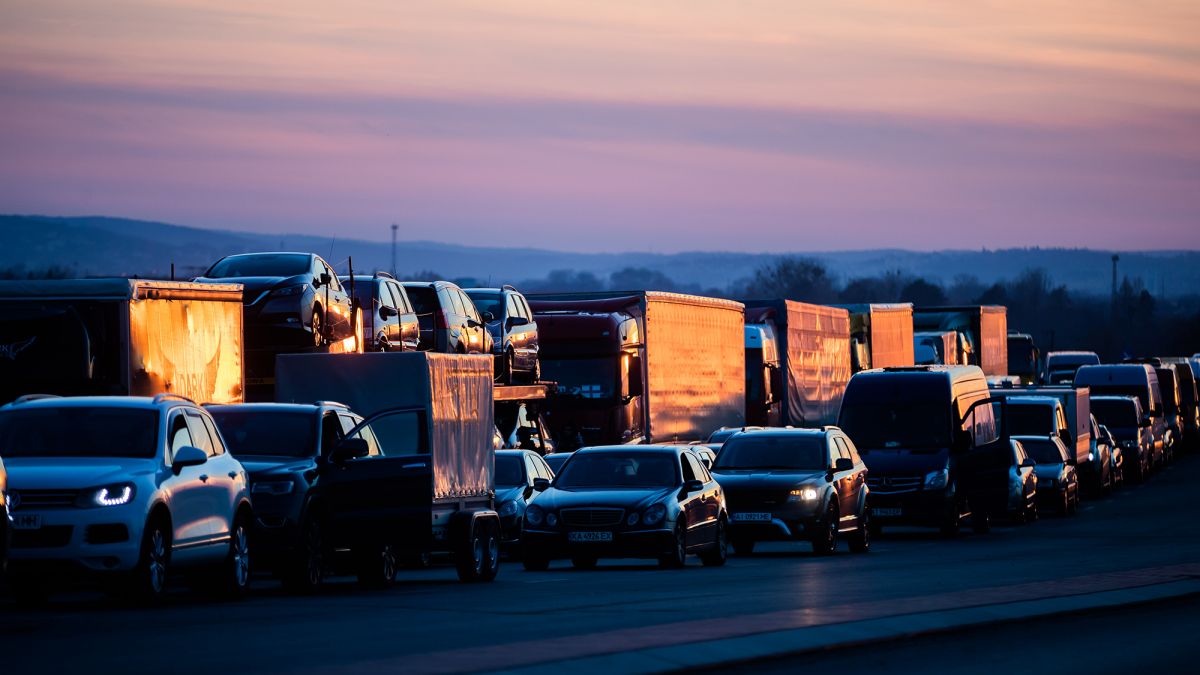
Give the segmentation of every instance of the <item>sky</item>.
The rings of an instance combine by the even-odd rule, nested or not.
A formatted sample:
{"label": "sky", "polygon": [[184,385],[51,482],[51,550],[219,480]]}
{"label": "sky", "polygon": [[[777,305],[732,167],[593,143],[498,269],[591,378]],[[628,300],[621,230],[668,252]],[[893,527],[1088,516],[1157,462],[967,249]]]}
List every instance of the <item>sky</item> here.
{"label": "sky", "polygon": [[812,251],[894,247],[921,250],[1021,246],[1145,249],[1200,248],[1200,3],[1195,0],[589,0],[268,0],[0,0],[0,213],[123,216],[211,228],[387,239],[394,221],[403,239],[585,251]]}

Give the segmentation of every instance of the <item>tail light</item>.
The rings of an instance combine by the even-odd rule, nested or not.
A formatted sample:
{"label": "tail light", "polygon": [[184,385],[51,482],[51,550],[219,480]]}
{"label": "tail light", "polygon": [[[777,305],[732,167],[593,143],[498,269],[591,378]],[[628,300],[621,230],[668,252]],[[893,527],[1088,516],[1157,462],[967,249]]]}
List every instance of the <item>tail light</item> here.
{"label": "tail light", "polygon": [[447,329],[448,327],[447,313],[440,311],[433,313],[434,327],[436,329]]}

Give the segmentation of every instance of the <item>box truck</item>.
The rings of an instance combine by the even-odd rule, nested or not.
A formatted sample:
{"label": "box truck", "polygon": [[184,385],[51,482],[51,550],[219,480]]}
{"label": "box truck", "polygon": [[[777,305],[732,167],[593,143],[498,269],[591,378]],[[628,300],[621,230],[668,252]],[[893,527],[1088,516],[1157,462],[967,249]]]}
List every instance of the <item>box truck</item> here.
{"label": "box truck", "polygon": [[851,361],[854,372],[876,368],[913,366],[914,362],[914,352],[913,335],[914,329],[912,305],[908,303],[889,304],[860,304],[836,305],[850,311]]}
{"label": "box truck", "polygon": [[985,306],[919,307],[914,309],[912,317],[914,329],[920,331],[955,331],[958,335],[960,355],[964,364],[979,366],[987,376],[1008,377],[1008,352],[1007,309],[1002,306]]}

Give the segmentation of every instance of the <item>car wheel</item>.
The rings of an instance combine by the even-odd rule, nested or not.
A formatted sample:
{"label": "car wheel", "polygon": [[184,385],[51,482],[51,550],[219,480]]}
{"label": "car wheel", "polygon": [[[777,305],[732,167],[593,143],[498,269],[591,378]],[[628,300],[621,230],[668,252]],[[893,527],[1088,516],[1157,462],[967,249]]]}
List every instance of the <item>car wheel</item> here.
{"label": "car wheel", "polygon": [[546,571],[550,563],[549,559],[545,557],[533,555],[526,551],[522,558],[522,564],[525,570],[530,571]]}
{"label": "car wheel", "polygon": [[598,560],[596,556],[588,556],[578,555],[571,558],[572,564],[575,569],[586,570],[590,570],[596,567]]}
{"label": "car wheel", "polygon": [[302,526],[297,553],[284,578],[285,585],[292,590],[302,592],[314,592],[322,585],[324,577],[324,543],[320,523],[315,517],[306,517]]}
{"label": "car wheel", "polygon": [[813,537],[812,544],[814,555],[830,555],[836,552],[839,518],[838,508],[832,497],[826,513],[825,521],[820,529]]}
{"label": "car wheel", "polygon": [[139,560],[132,577],[130,590],[134,598],[143,602],[154,603],[161,601],[165,594],[170,561],[171,541],[169,527],[164,518],[157,518],[148,523],[144,532]]}
{"label": "car wheel", "polygon": [[501,557],[500,544],[500,533],[498,524],[489,522],[484,525],[486,529],[485,536],[484,548],[486,559],[479,581],[489,582],[495,579],[499,570]]}
{"label": "car wheel", "polygon": [[318,306],[314,306],[312,313],[311,326],[312,330],[314,347],[321,347],[324,343],[324,315],[322,309]]}
{"label": "car wheel", "polygon": [[735,537],[732,541],[732,546],[736,555],[741,556],[748,556],[753,553],[755,546],[755,541],[744,537]]}
{"label": "car wheel", "polygon": [[721,517],[718,521],[713,544],[711,547],[700,554],[701,561],[704,566],[717,567],[725,565],[728,558],[728,548],[727,525],[725,517]]}
{"label": "car wheel", "polygon": [[683,568],[686,564],[686,525],[682,520],[677,523],[674,531],[673,544],[670,550],[659,557],[659,563],[661,567],[671,569]]}
{"label": "car wheel", "polygon": [[856,530],[849,538],[849,547],[851,552],[858,553],[867,553],[870,549],[871,526],[870,519],[870,511],[865,506],[860,517],[858,526]]}
{"label": "car wheel", "polygon": [[230,535],[230,545],[226,558],[219,571],[219,579],[222,593],[230,597],[241,597],[246,593],[250,580],[250,539],[248,518],[240,513],[235,518]]}
{"label": "car wheel", "polygon": [[487,561],[486,525],[482,522],[476,522],[472,528],[468,540],[456,555],[456,567],[459,580],[465,582],[481,581]]}
{"label": "car wheel", "polygon": [[515,384],[515,376],[514,372],[515,366],[515,356],[512,350],[508,350],[505,352],[503,368],[504,368],[503,380],[505,384],[511,385]]}
{"label": "car wheel", "polygon": [[387,543],[366,546],[361,550],[355,551],[356,563],[356,575],[360,585],[371,588],[387,588],[394,584],[397,568],[397,559],[395,549],[392,545]]}

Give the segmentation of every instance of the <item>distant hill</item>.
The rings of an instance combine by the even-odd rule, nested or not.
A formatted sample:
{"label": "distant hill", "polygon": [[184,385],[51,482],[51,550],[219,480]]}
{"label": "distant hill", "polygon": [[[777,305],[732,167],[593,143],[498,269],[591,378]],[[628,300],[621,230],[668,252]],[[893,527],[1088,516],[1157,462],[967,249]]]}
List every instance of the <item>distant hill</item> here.
{"label": "distant hill", "polygon": [[[494,248],[405,240],[397,244],[398,270],[401,274],[430,270],[449,278],[471,277],[489,283],[512,283],[543,278],[552,270],[588,272],[604,277],[621,268],[634,267],[659,272],[680,283],[723,289],[779,255],[800,255],[824,261],[833,275],[844,280],[896,270],[949,284],[959,275],[973,275],[985,284],[1014,276],[1027,268],[1046,268],[1054,279],[1075,291],[1106,294],[1111,284],[1111,252],[1080,249],[1022,249],[924,252],[900,250],[874,250],[829,252],[795,251],[766,254],[714,252],[595,254],[550,251],[530,248]],[[300,235],[277,235],[213,230],[109,217],[57,217],[0,215],[0,268],[22,267],[32,270],[59,265],[78,275],[100,276],[113,275],[166,277],[173,262],[179,278],[197,275],[223,254],[261,250],[297,250],[318,252],[344,271],[344,261],[352,255],[357,270],[387,269],[390,265],[390,243]],[[1200,288],[1200,252],[1120,252],[1120,275],[1141,278],[1152,292],[1173,296],[1197,293]]]}

